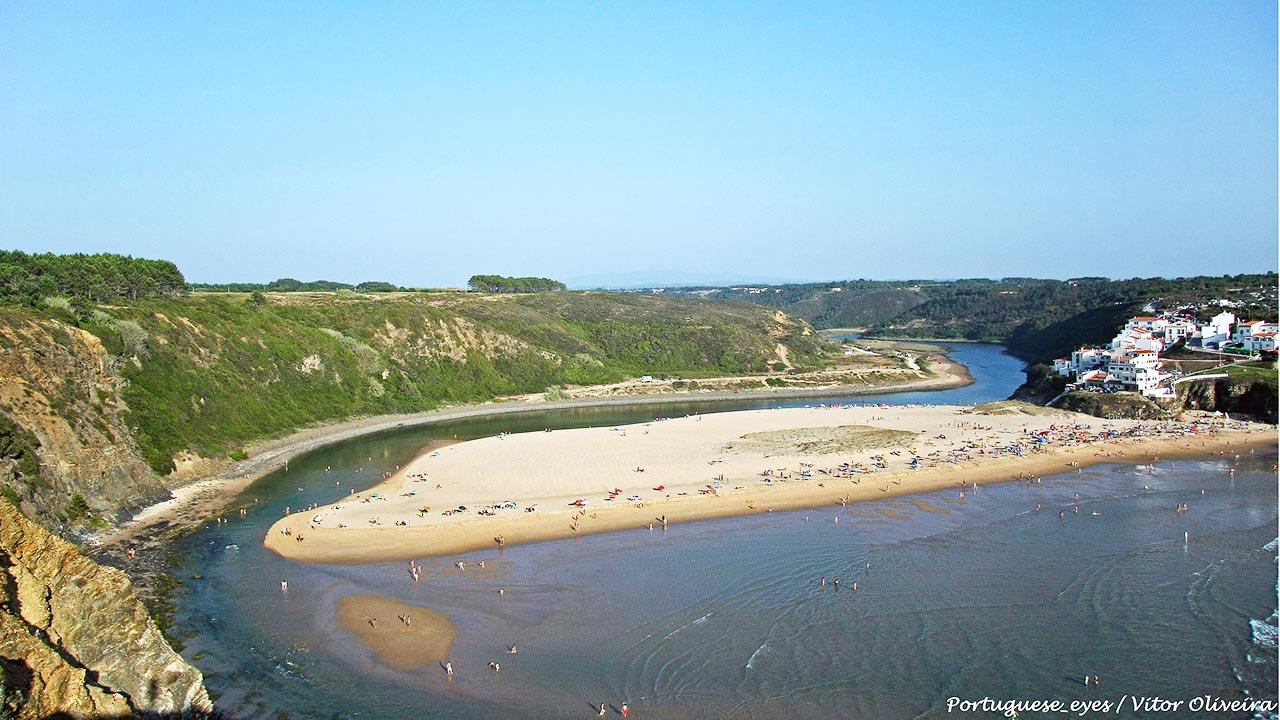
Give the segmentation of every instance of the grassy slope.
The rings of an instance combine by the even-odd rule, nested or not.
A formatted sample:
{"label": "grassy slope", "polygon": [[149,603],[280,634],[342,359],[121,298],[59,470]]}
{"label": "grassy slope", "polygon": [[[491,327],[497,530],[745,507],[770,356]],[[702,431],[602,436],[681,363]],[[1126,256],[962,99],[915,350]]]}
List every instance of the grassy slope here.
{"label": "grassy slope", "polygon": [[366,296],[320,294],[274,295],[266,306],[254,306],[242,295],[212,294],[102,306],[96,316],[81,323],[112,351],[130,358],[121,371],[129,383],[123,395],[130,408],[129,420],[149,465],[162,472],[171,468],[174,454],[187,449],[209,458],[232,454],[249,441],[280,434],[301,426],[369,414],[420,411],[451,403],[483,401],[502,395],[543,391],[556,385],[611,382],[642,374],[691,373],[711,375],[769,371],[779,342],[787,347],[791,363],[801,366],[818,363],[822,342],[803,325],[761,307],[610,294],[560,293],[533,295],[410,294]]}

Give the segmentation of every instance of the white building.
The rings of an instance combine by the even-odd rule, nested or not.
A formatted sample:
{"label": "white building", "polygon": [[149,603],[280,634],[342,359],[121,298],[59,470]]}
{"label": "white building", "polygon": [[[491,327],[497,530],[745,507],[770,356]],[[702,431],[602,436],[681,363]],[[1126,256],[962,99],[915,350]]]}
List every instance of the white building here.
{"label": "white building", "polygon": [[1137,316],[1130,319],[1125,326],[1126,329],[1136,329],[1149,331],[1153,334],[1158,334],[1164,331],[1169,324],[1168,320],[1162,317],[1150,316]]}
{"label": "white building", "polygon": [[1107,366],[1107,372],[1128,389],[1134,389],[1143,395],[1153,395],[1158,386],[1167,376],[1159,371],[1160,363],[1157,353],[1153,351],[1139,350],[1128,354],[1114,355]]}
{"label": "white building", "polygon": [[1164,343],[1166,348],[1191,336],[1199,331],[1199,325],[1191,319],[1183,317],[1170,318],[1164,330]]}
{"label": "white building", "polygon": [[1082,347],[1073,352],[1070,358],[1062,358],[1054,360],[1054,369],[1060,376],[1069,376],[1075,374],[1081,374],[1105,366],[1110,359],[1110,354],[1106,349]]}
{"label": "white building", "polygon": [[1231,327],[1236,321],[1236,316],[1229,312],[1222,312],[1215,316],[1206,324],[1201,327],[1201,333],[1202,345],[1206,347],[1217,347],[1231,338]]}
{"label": "white building", "polygon": [[1251,338],[1261,335],[1274,335],[1280,331],[1280,327],[1275,323],[1269,323],[1259,320],[1253,320],[1239,323],[1232,337],[1232,342],[1245,343]]}
{"label": "white building", "polygon": [[1132,328],[1126,328],[1112,340],[1110,347],[1113,353],[1142,350],[1158,353],[1164,350],[1164,344],[1159,338],[1155,337],[1151,330]]}

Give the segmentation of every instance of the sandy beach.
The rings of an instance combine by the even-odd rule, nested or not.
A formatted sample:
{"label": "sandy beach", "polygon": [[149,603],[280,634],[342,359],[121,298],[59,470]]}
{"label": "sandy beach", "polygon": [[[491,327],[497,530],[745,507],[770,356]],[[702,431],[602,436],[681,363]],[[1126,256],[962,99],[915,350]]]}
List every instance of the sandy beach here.
{"label": "sandy beach", "polygon": [[694,415],[626,426],[525,433],[478,439],[428,451],[375,487],[329,506],[292,509],[268,531],[264,544],[275,553],[304,562],[355,563],[407,559],[617,530],[660,532],[666,523],[802,508],[833,508],[845,503],[952,488],[957,494],[977,492],[985,484],[1053,474],[1104,462],[1150,463],[1168,459],[1245,452],[1252,446],[1275,446],[1275,430],[1271,426],[1203,417],[1189,422],[1112,420],[1016,404],[996,404],[984,410],[954,406],[825,406]]}
{"label": "sandy beach", "polygon": [[[662,391],[662,387],[643,385],[651,394],[636,396],[594,396],[552,401],[539,394],[500,399],[491,402],[409,414],[366,417],[297,431],[286,437],[267,441],[250,446],[249,457],[214,474],[170,488],[171,498],[142,509],[123,525],[99,534],[95,539],[104,548],[122,548],[158,530],[195,525],[230,506],[236,496],[262,477],[283,467],[291,459],[323,446],[393,429],[496,415],[577,408],[733,400],[749,397],[792,398],[838,395],[853,396],[867,394],[949,389],[970,384],[974,381],[963,366],[939,356],[934,358],[935,372],[930,376],[887,384],[854,386],[837,384],[800,388],[769,388],[729,391]],[[626,385],[630,388],[639,386],[633,382]]]}

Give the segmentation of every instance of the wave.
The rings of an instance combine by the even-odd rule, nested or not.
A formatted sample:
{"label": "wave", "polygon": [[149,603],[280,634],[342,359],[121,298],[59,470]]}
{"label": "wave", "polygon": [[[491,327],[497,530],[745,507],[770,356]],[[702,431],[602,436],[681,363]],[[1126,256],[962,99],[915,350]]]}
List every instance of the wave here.
{"label": "wave", "polygon": [[1279,547],[1280,549],[1280,537],[1277,537],[1262,547],[1262,549],[1268,551],[1272,552],[1276,552]]}
{"label": "wave", "polygon": [[1278,639],[1280,639],[1280,629],[1277,625],[1277,614],[1273,613],[1270,617],[1265,620],[1250,619],[1250,624],[1252,641],[1261,648],[1268,649],[1276,649]]}
{"label": "wave", "polygon": [[750,656],[745,668],[749,670],[753,669],[756,661],[759,656],[768,650],[768,643],[767,640]]}

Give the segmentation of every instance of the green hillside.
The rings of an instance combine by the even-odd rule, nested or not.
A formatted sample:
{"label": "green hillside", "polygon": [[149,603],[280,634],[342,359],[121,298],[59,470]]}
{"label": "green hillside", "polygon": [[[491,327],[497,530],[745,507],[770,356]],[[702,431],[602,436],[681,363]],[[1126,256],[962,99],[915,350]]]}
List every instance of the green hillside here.
{"label": "green hillside", "polygon": [[10,327],[52,319],[95,335],[118,365],[126,421],[147,465],[167,473],[181,451],[212,458],[233,455],[246,443],[308,425],[362,415],[421,411],[445,404],[484,401],[503,395],[541,392],[557,386],[607,383],[645,374],[695,373],[713,376],[767,371],[777,367],[778,344],[785,346],[789,362],[800,368],[819,362],[821,342],[805,323],[751,305],[697,303],[677,299],[586,293],[495,295],[456,293],[341,294],[201,294],[96,305],[84,311],[57,301],[41,309],[7,308],[2,319]]}

